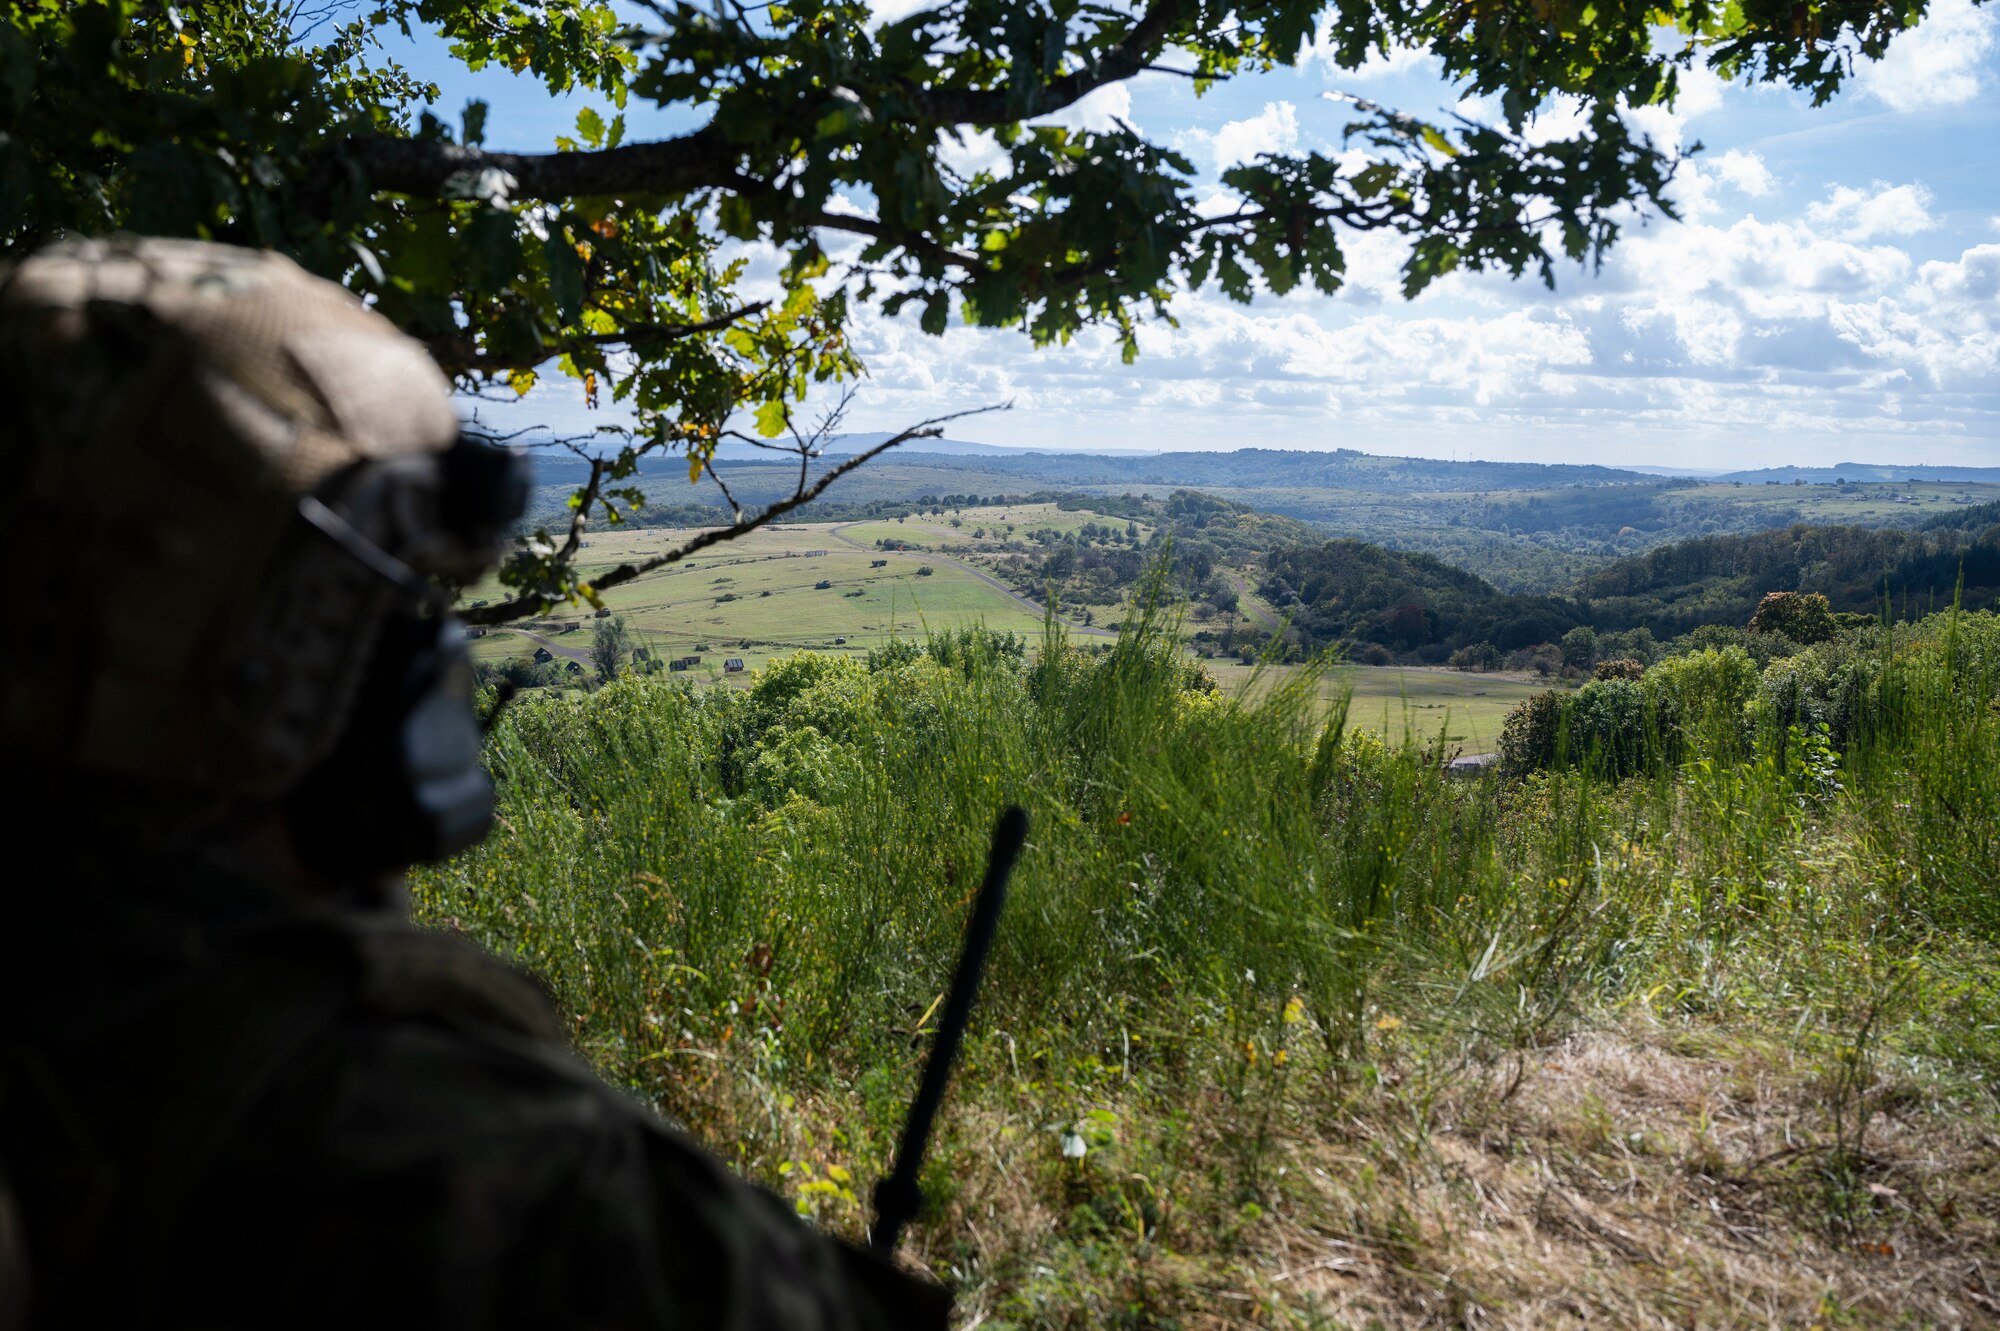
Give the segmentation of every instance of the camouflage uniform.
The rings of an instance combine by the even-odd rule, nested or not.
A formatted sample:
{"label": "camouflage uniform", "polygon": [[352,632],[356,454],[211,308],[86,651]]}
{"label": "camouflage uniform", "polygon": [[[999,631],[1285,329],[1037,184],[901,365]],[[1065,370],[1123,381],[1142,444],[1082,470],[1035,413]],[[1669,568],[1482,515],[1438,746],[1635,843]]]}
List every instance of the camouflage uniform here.
{"label": "camouflage uniform", "polygon": [[[37,375],[73,374],[0,432],[0,456],[22,483],[0,506],[0,519],[51,535],[58,517],[30,511],[77,485],[107,488],[96,515],[71,504],[65,544],[78,558],[24,592],[24,614],[73,668],[64,675],[0,666],[0,717],[9,753],[45,774],[31,813],[37,843],[69,845],[63,882],[1,889],[9,926],[0,935],[0,1326],[121,1326],[943,1327],[949,1297],[867,1253],[825,1238],[593,1074],[571,1053],[555,1012],[535,985],[468,943],[411,927],[393,876],[327,879],[263,851],[274,809],[333,751],[357,707],[352,673],[370,641],[366,597],[319,579],[273,598],[303,549],[274,512],[363,461],[434,451],[454,429],[443,379],[386,323],[280,260],[199,246],[143,243],[59,250],[0,281],[0,392],[34,393]],[[350,618],[344,639],[299,620]],[[184,468],[217,470],[208,485],[187,485]],[[447,568],[456,556],[434,551],[418,567]]]}

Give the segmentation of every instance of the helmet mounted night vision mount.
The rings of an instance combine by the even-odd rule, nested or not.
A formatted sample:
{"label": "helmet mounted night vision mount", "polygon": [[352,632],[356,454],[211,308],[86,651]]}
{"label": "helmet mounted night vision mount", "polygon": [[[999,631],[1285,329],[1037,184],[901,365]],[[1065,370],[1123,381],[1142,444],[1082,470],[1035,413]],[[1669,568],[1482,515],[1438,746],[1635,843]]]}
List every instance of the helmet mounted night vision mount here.
{"label": "helmet mounted night vision mount", "polygon": [[529,482],[525,462],[512,451],[464,435],[443,453],[359,464],[298,504],[301,523],[321,558],[345,562],[344,577],[322,578],[322,583],[347,582],[376,604],[374,640],[338,740],[331,751],[284,799],[287,817],[300,859],[312,870],[335,878],[364,876],[450,856],[479,842],[491,827],[494,791],[481,762],[481,733],[472,703],[473,677],[464,624],[450,613],[442,580],[470,578],[487,568],[525,508]]}

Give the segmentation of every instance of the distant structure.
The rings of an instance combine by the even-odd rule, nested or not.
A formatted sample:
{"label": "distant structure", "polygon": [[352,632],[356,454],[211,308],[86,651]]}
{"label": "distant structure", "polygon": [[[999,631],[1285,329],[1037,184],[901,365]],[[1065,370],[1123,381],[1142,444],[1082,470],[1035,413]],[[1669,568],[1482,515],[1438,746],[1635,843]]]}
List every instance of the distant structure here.
{"label": "distant structure", "polygon": [[1478,777],[1498,765],[1499,755],[1491,753],[1458,756],[1450,761],[1446,770],[1448,776],[1465,778]]}
{"label": "distant structure", "polygon": [[483,638],[488,632],[487,628],[483,626],[469,626],[466,631],[466,636],[471,639]]}
{"label": "distant structure", "polygon": [[685,658],[672,660],[669,666],[670,671],[675,672],[685,672],[688,668],[688,662]]}
{"label": "distant structure", "polygon": [[537,647],[533,655],[533,660],[539,664],[547,664],[554,659],[553,653],[545,647]]}
{"label": "distant structure", "polygon": [[599,607],[595,612],[594,618],[601,619],[611,617],[612,611],[608,608]]}
{"label": "distant structure", "polygon": [[740,658],[728,658],[724,664],[725,673],[738,673],[745,671],[745,662]]}
{"label": "distant structure", "polygon": [[834,641],[835,645],[845,645],[846,641],[845,637],[836,637]]}
{"label": "distant structure", "polygon": [[886,566],[888,561],[885,559],[876,559],[871,561],[871,568],[880,568]]}
{"label": "distant structure", "polygon": [[832,584],[829,580],[821,580],[815,584],[815,589],[827,589],[831,588]]}

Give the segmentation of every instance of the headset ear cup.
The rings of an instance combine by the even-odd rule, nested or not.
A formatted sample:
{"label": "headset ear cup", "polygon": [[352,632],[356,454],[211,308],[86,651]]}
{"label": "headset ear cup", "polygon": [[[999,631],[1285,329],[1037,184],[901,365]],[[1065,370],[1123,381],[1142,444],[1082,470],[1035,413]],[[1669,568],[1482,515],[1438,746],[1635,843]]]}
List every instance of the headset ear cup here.
{"label": "headset ear cup", "polygon": [[423,617],[404,613],[384,624],[347,730],[331,755],[287,797],[288,819],[300,858],[312,871],[339,878],[378,873],[447,857],[478,843],[490,829],[494,811],[493,786],[481,762],[481,736],[472,701],[472,673],[462,625],[451,616]]}

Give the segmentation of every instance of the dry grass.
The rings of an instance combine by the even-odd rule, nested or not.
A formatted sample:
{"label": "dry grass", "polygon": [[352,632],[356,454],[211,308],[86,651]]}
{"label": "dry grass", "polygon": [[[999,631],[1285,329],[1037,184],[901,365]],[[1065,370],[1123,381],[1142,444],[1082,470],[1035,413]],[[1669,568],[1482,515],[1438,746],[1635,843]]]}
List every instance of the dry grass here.
{"label": "dry grass", "polygon": [[[2000,1140],[1988,1111],[1972,1115],[1883,1083],[1870,1089],[1878,1104],[1850,1178],[1839,1169],[1821,1070],[1777,1047],[1699,1048],[1684,1031],[1633,1021],[1429,1088],[1391,1073],[1372,1091],[1317,1094],[1294,1084],[1246,1177],[1239,1108],[1214,1089],[1188,1097],[1167,1139],[1107,1141],[1082,1163],[1062,1158],[1044,1111],[962,1106],[943,1175],[949,1200],[915,1238],[910,1259],[960,1287],[961,1325],[1425,1328],[2000,1327]],[[854,1228],[860,1209],[841,1206],[823,1219]]]}

